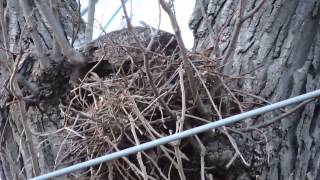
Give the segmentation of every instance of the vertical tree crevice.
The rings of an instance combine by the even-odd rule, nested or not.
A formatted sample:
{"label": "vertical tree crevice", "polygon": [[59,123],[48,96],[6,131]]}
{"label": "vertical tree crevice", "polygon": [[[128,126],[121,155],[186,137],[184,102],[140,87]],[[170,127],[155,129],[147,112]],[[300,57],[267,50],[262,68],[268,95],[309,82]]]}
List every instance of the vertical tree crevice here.
{"label": "vertical tree crevice", "polygon": [[[255,69],[251,75],[255,78],[251,79],[243,79],[231,81],[232,87],[260,96],[271,102],[275,102],[320,88],[318,80],[320,73],[317,71],[319,62],[319,54],[317,50],[319,47],[319,20],[318,3],[316,0],[312,1],[300,1],[294,0],[280,1],[276,0],[274,1],[267,1],[256,14],[242,25],[236,47],[223,71],[229,75],[237,76]],[[265,164],[257,168],[251,169],[260,172],[261,179],[315,179],[319,178],[319,165],[315,165],[315,161],[319,160],[319,156],[318,152],[319,126],[317,126],[319,119],[319,114],[314,101],[294,113],[271,125],[260,130],[266,133],[269,140],[268,144],[270,149],[270,164]],[[207,30],[204,21],[196,15],[200,12],[199,8],[200,0],[198,0],[191,21],[190,28],[193,29],[196,43],[194,49],[201,52],[208,47],[201,44],[207,44],[210,35],[200,35]],[[229,6],[229,9],[220,7],[219,1],[212,1],[217,2],[214,7],[210,7],[207,11],[216,12],[215,9],[223,9],[215,14],[216,20],[213,24],[213,30],[219,27],[226,21],[224,15],[230,11],[230,8],[235,11],[236,6]],[[252,125],[267,121],[277,116],[278,112],[271,112],[254,119],[246,122]],[[251,9],[256,1],[247,0],[246,3],[246,10]],[[231,33],[233,28],[232,23],[224,30],[225,34]],[[252,97],[244,97],[245,101],[249,102],[253,101]],[[227,1],[223,4],[230,4],[232,1]],[[223,43],[220,43],[221,47],[223,50]]]}

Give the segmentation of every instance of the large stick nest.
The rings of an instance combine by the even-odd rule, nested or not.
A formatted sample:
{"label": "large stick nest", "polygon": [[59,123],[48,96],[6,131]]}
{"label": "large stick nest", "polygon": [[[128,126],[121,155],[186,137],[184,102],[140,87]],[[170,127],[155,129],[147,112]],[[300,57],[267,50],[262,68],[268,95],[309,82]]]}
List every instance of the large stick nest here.
{"label": "large stick nest", "polygon": [[[186,92],[186,108],[185,113],[190,116],[185,117],[184,128],[188,128],[205,123],[203,119],[195,117],[197,113],[186,76],[178,76],[182,66],[182,61],[179,56],[179,50],[173,35],[160,31],[152,48],[153,52],[149,52],[147,56],[151,69],[152,79],[159,92],[160,97],[156,97],[150,85],[143,62],[143,52],[138,47],[132,35],[128,30],[121,30],[109,34],[90,43],[79,50],[85,54],[89,61],[88,66],[81,70],[83,74],[82,79],[74,87],[69,96],[71,100],[66,104],[60,105],[65,118],[65,125],[68,131],[64,131],[65,139],[61,144],[61,149],[67,149],[64,154],[58,154],[56,166],[79,162],[87,160],[169,135],[179,131],[179,122],[182,112],[182,90]],[[189,139],[157,147],[140,153],[102,164],[83,173],[92,177],[107,177],[111,179],[141,179],[145,177],[152,179],[169,179],[178,175],[181,167],[177,159],[181,158],[185,165],[183,170],[187,174],[192,174],[200,171],[200,154],[204,147],[199,138],[197,140]],[[189,57],[201,74],[194,74],[197,80],[201,79],[210,90],[217,78],[215,62],[200,55],[194,55]],[[219,135],[215,137],[217,141],[208,141],[212,144],[220,144],[214,148],[214,155],[208,156],[214,158],[213,162],[219,162],[216,166],[211,168],[216,169],[225,165],[233,158],[235,151],[226,137],[218,138]],[[147,46],[151,38],[151,28],[133,28],[135,33],[143,46]],[[176,116],[177,121],[171,117],[159,103],[159,98],[163,99]],[[231,103],[223,116],[228,116],[239,111],[235,103]],[[217,118],[206,95],[202,95],[203,100],[208,107],[211,118]],[[199,94],[206,94],[204,90],[200,87]],[[197,86],[201,87],[200,83],[194,82]],[[185,85],[183,90],[181,83]],[[225,96],[230,97],[226,92]]]}

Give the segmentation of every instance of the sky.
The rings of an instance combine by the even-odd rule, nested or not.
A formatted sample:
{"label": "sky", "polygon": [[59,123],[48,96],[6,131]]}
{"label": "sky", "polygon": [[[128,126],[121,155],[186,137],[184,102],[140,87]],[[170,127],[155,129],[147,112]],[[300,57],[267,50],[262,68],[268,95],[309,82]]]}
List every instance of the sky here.
{"label": "sky", "polygon": [[[160,25],[160,29],[173,33],[173,30],[169,18],[163,9],[160,11],[161,17],[159,14],[159,9],[158,0],[127,0],[126,7],[127,7],[127,11],[131,17],[132,23],[135,26],[141,26],[140,20],[156,28],[158,27],[159,21],[159,15],[161,18]],[[105,29],[106,32],[110,32],[116,30],[126,27],[126,23],[123,17],[123,12],[122,8],[118,13],[115,13],[118,8],[121,7],[121,0],[99,0],[96,5],[95,18],[93,39],[97,38],[101,33],[101,28],[106,26],[112,15],[116,14],[114,18]],[[188,24],[193,8],[195,4],[195,0],[175,0],[175,6],[176,16],[180,27],[184,42],[187,48],[191,50],[193,43],[193,36],[188,26]],[[81,5],[81,9],[87,8],[89,0],[80,0]],[[85,13],[83,17],[84,21],[87,18]]]}

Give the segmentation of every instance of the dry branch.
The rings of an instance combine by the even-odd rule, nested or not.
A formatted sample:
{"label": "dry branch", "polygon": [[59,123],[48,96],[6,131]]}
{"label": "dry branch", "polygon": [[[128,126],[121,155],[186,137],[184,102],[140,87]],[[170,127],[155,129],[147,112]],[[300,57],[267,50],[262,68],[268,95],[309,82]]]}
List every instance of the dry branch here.
{"label": "dry branch", "polygon": [[175,33],[178,44],[180,51],[181,56],[183,60],[183,66],[186,73],[187,74],[188,82],[192,95],[194,103],[194,104],[203,117],[207,117],[207,113],[204,107],[204,105],[198,93],[198,86],[196,83],[191,66],[189,62],[189,58],[187,55],[186,49],[184,43],[182,39],[181,32],[175,16],[169,4],[163,0],[160,0],[161,7],[165,10],[169,17],[171,22],[172,27]]}
{"label": "dry branch", "polygon": [[[87,62],[86,61],[82,54],[81,54],[74,49],[72,48],[67,39],[64,35],[63,29],[54,15],[53,11],[52,10],[48,5],[46,0],[35,0],[36,4],[42,15],[46,20],[54,34],[54,38],[56,39],[59,44],[62,51],[63,55],[67,57],[71,64],[73,64],[77,66],[81,66],[85,64]],[[19,0],[22,1],[24,0]]]}
{"label": "dry branch", "polygon": [[38,57],[41,59],[40,64],[41,62],[41,67],[42,69],[46,69],[50,67],[50,63],[48,57],[43,53],[45,52],[43,47],[42,44],[40,36],[38,33],[36,26],[36,21],[34,17],[34,13],[31,9],[30,5],[29,5],[28,1],[23,0],[19,0],[19,4],[22,9],[26,23],[31,29],[32,27],[32,31],[31,35],[36,48],[35,47]]}
{"label": "dry branch", "polygon": [[132,30],[133,28],[128,16],[127,13],[124,1],[122,0],[121,0],[122,6],[125,16],[127,23],[128,28],[131,32],[132,33],[134,38],[140,49],[143,53],[144,63],[145,68],[148,79],[152,89],[156,97],[159,97],[159,102],[160,104],[171,117],[172,119],[176,119],[176,116],[172,111],[167,104],[160,95],[160,94],[157,88],[154,83],[150,69],[149,62],[147,55],[149,53],[154,42],[154,37],[155,39],[156,34],[153,34],[147,48],[143,47],[143,46]]}

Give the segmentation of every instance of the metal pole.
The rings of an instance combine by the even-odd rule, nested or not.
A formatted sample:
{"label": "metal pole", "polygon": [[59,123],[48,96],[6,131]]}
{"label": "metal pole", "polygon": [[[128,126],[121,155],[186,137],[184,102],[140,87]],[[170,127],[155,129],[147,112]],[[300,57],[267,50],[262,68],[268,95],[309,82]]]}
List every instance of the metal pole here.
{"label": "metal pole", "polygon": [[269,105],[253,110],[246,112],[230,117],[210,123],[197,127],[178,133],[155,140],[116,152],[109,154],[90,160],[77,164],[68,167],[46,174],[36,177],[30,180],[41,180],[63,175],[82,169],[86,168],[119,158],[142,151],[161,145],[169,143],[173,141],[195,135],[196,134],[204,132],[215,128],[233,123],[258,115],[290,105],[313,98],[320,96],[320,89],[305,94],[282,101]]}

